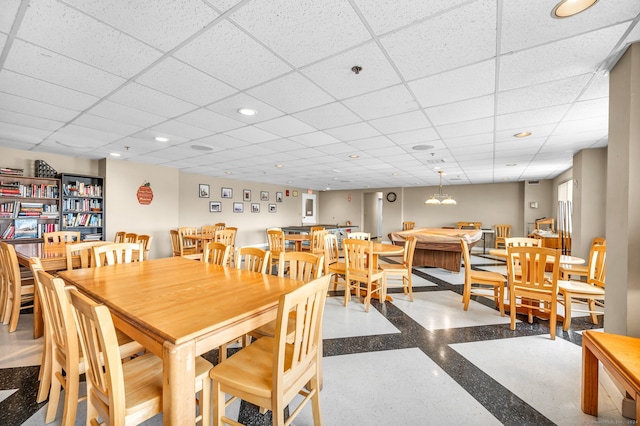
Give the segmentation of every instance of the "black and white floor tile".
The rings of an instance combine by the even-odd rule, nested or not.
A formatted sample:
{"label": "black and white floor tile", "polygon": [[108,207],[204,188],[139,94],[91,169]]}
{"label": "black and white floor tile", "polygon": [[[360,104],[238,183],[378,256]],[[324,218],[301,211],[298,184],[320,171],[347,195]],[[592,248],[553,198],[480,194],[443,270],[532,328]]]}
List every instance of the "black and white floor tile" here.
{"label": "black and white floor tile", "polygon": [[[346,308],[340,288],[327,299],[323,328],[324,340],[322,407],[323,423],[327,425],[450,425],[534,425],[635,424],[620,414],[621,394],[605,374],[601,374],[599,398],[600,416],[596,418],[582,413],[580,406],[581,360],[581,330],[602,328],[602,315],[599,326],[592,325],[587,317],[574,318],[571,330],[564,332],[558,327],[556,340],[550,340],[548,322],[536,318],[533,324],[519,321],[515,331],[509,330],[509,318],[500,316],[490,299],[472,300],[468,311],[463,311],[461,300],[464,274],[432,268],[414,268],[414,302],[399,289],[389,289],[394,301],[381,304],[375,301],[367,314],[361,301],[353,298]],[[5,326],[0,326],[0,425],[43,425],[46,403],[35,404],[42,341],[31,339],[31,314],[22,317],[18,331],[10,334]],[[472,268],[505,272],[504,261],[477,253],[471,260]],[[306,407],[295,421],[295,425],[312,425],[310,407]],[[236,403],[230,409],[254,420],[259,414],[246,414],[247,407]],[[84,402],[81,401],[76,425],[84,424]],[[157,416],[145,425],[162,424],[162,416]],[[53,425],[60,425],[60,412]]]}

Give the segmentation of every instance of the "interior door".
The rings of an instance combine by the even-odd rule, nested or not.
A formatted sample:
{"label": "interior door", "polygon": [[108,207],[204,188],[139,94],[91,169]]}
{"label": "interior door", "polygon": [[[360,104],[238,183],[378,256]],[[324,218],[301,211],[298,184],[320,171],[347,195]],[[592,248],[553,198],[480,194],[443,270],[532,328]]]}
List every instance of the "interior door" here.
{"label": "interior door", "polygon": [[310,225],[317,224],[316,211],[316,194],[302,193],[302,225]]}

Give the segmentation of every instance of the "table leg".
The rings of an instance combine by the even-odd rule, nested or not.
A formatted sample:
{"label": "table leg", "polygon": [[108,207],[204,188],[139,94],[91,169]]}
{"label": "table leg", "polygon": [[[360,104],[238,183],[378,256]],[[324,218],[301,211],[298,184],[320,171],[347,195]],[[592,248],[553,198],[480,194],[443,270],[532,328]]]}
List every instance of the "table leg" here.
{"label": "table leg", "polygon": [[195,423],[195,342],[191,341],[178,345],[166,342],[163,346],[163,421],[165,425],[191,425]]}
{"label": "table leg", "polygon": [[581,402],[582,410],[584,413],[596,416],[598,415],[598,358],[593,354],[583,338],[582,352],[583,356],[582,365],[582,379]]}

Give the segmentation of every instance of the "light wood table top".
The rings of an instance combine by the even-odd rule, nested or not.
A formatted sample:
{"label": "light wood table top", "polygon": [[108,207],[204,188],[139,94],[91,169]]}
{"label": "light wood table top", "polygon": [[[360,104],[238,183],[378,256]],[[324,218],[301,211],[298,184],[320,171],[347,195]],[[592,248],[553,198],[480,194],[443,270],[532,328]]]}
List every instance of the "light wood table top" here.
{"label": "light wood table top", "polygon": [[165,424],[193,424],[195,420],[194,400],[195,376],[193,359],[276,318],[279,297],[302,285],[300,281],[205,263],[179,257],[172,257],[118,265],[60,272],[61,278],[98,302],[103,303],[110,308],[116,326],[155,354],[163,358],[163,408]]}
{"label": "light wood table top", "polygon": [[[560,262],[562,264],[585,264],[585,259],[575,256],[561,255]],[[488,254],[500,257],[507,258],[507,249],[490,249]],[[547,262],[552,262],[555,260],[551,257],[547,258]]]}
{"label": "light wood table top", "polygon": [[302,249],[302,242],[305,241],[310,241],[311,236],[309,235],[311,234],[285,234],[285,240],[288,241],[294,241],[295,243],[295,251],[301,251]]}

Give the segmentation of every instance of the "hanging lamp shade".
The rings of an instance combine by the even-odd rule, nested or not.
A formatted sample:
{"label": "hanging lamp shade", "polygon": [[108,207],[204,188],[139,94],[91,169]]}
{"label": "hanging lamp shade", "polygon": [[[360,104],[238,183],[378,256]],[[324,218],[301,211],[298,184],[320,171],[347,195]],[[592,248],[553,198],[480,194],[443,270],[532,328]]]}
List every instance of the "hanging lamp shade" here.
{"label": "hanging lamp shade", "polygon": [[443,171],[439,170],[438,172],[440,176],[439,192],[430,196],[425,202],[426,205],[456,205],[457,203],[451,196],[442,192],[442,179]]}

